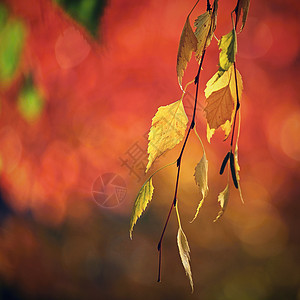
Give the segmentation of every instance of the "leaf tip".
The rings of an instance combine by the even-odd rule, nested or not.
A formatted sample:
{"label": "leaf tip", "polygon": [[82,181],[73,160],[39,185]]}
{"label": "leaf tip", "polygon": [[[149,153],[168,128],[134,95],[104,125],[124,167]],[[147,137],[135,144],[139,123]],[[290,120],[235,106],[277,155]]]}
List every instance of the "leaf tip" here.
{"label": "leaf tip", "polygon": [[182,86],[182,78],[178,77],[178,83],[181,90],[185,93],[185,92]]}

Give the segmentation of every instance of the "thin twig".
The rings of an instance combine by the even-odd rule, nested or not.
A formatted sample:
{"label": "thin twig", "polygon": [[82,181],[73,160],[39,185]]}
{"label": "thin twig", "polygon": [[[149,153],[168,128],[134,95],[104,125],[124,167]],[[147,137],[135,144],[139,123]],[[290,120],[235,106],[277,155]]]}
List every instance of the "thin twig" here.
{"label": "thin twig", "polygon": [[240,107],[240,103],[239,99],[238,88],[237,75],[236,68],[236,64],[234,61],[234,67],[235,81],[236,91],[237,103],[235,111],[233,126],[233,128],[232,133],[230,147],[231,145],[231,152],[232,150],[233,142],[234,138],[235,128],[236,123],[237,113]]}
{"label": "thin twig", "polygon": [[196,111],[198,95],[199,82],[200,74],[205,54],[206,51],[204,50],[200,61],[199,68],[197,74],[195,78],[196,91],[195,96],[195,100],[193,114],[192,120],[190,125],[183,145],[181,151],[177,160],[177,166],[178,168],[176,181],[174,197],[164,226],[163,229],[157,248],[159,252],[159,261],[158,276],[158,280],[156,281],[160,282],[161,280],[161,259],[162,243],[165,232],[167,226],[173,209],[176,205],[177,201],[177,197],[179,180],[181,163],[181,160],[186,144],[191,131],[194,128],[195,124]]}

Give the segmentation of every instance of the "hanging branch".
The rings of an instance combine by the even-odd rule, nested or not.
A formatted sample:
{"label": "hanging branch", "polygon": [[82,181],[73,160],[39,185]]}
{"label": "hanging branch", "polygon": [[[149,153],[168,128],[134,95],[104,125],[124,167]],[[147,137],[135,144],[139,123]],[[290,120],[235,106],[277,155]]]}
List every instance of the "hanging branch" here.
{"label": "hanging branch", "polygon": [[[146,167],[146,173],[157,158],[183,141],[180,153],[176,161],[177,169],[174,196],[157,246],[158,252],[158,274],[157,281],[161,282],[162,250],[162,245],[164,237],[173,209],[176,208],[179,230],[178,228],[177,241],[180,257],[186,273],[189,278],[193,292],[193,283],[190,262],[190,249],[180,221],[178,206],[178,191],[182,159],[192,128],[200,141],[203,151],[202,157],[196,166],[194,175],[196,184],[202,194],[202,198],[199,203],[194,217],[192,221],[196,218],[208,192],[208,164],[204,147],[195,127],[200,77],[206,50],[212,39],[216,27],[218,0],[214,0],[212,7],[209,0],[207,0],[207,11],[196,18],[194,25],[195,31],[191,27],[189,18],[199,1],[197,0],[187,17],[181,35],[178,49],[176,70],[179,85],[183,92],[179,100],[168,105],[159,107],[152,121],[152,125],[149,132],[148,155],[148,163]],[[225,140],[231,135],[230,148],[223,161],[220,170],[222,175],[229,160],[227,184],[224,190],[219,194],[218,199],[221,209],[215,221],[223,215],[229,199],[229,174],[231,173],[234,185],[239,191],[242,198],[239,182],[238,145],[241,118],[240,109],[240,100],[242,88],[242,78],[236,67],[235,57],[237,52],[237,44],[236,29],[240,16],[243,15],[241,31],[244,27],[248,11],[250,0],[238,0],[235,8],[231,14],[233,30],[219,40],[220,55],[218,72],[207,82],[205,91],[206,103],[205,111],[207,122],[207,138],[209,142],[216,129],[220,127],[225,133]],[[134,205],[130,226],[130,237],[132,238],[133,227],[144,211],[152,198],[154,189],[152,179],[155,171],[146,181],[139,192]],[[189,126],[183,103],[183,98],[189,85],[194,82],[195,86],[195,94],[192,119]],[[187,83],[183,90],[182,81],[185,71],[193,53],[199,64],[198,70],[194,80]],[[238,115],[239,119],[237,133],[235,129]],[[235,13],[235,22],[233,22],[233,13]],[[235,140],[235,149],[232,148]]]}
{"label": "hanging branch", "polygon": [[161,280],[161,259],[162,243],[165,232],[167,226],[173,209],[176,205],[177,201],[177,196],[179,180],[181,163],[182,156],[191,130],[193,129],[195,125],[196,109],[198,96],[199,82],[200,74],[205,54],[205,50],[204,49],[201,59],[197,74],[194,81],[196,86],[194,106],[192,120],[189,128],[187,134],[177,161],[177,176],[176,180],[174,197],[164,226],[162,232],[157,248],[159,252],[159,260],[158,273],[158,277],[157,281],[160,282]]}

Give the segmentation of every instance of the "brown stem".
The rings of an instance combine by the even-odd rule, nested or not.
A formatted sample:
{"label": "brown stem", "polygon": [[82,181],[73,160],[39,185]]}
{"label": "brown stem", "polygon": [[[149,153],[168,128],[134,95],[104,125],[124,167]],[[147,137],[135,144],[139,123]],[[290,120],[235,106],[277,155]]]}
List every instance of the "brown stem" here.
{"label": "brown stem", "polygon": [[207,1],[207,11],[210,11],[211,9],[210,1],[208,0]]}
{"label": "brown stem", "polygon": [[237,19],[238,15],[238,8],[240,4],[240,0],[238,0],[237,3],[237,4],[233,12],[235,12],[236,17],[235,24],[235,30],[237,28],[238,18]]}
{"label": "brown stem", "polygon": [[199,82],[200,74],[205,54],[205,49],[202,54],[201,58],[198,71],[195,80],[196,89],[194,107],[193,114],[191,123],[188,130],[185,140],[178,158],[177,161],[177,168],[178,168],[176,181],[174,197],[163,229],[158,245],[159,257],[158,278],[158,282],[162,281],[161,280],[161,259],[162,243],[166,228],[168,224],[173,208],[174,207],[176,206],[178,189],[180,170],[181,164],[181,160],[187,141],[191,131],[194,128],[195,124],[196,110],[198,95]]}

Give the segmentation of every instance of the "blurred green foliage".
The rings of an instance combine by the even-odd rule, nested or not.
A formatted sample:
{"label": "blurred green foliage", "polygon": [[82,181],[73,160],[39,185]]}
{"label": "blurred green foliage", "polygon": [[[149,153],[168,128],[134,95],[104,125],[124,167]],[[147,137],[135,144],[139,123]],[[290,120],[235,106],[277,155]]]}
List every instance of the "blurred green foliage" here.
{"label": "blurred green foliage", "polygon": [[73,18],[78,22],[84,26],[94,37],[97,37],[99,21],[104,11],[104,9],[107,3],[107,0],[54,0]]}
{"label": "blurred green foliage", "polygon": [[18,108],[23,117],[29,122],[36,120],[40,115],[42,111],[44,106],[44,102],[42,97],[39,91],[35,86],[31,75],[29,75],[25,80],[24,85],[20,92],[18,99]]}
{"label": "blurred green foliage", "polygon": [[0,4],[0,80],[3,82],[9,82],[14,76],[19,64],[21,54],[23,49],[25,37],[25,28],[23,24],[18,20],[9,18],[9,13],[6,7],[2,4]]}

